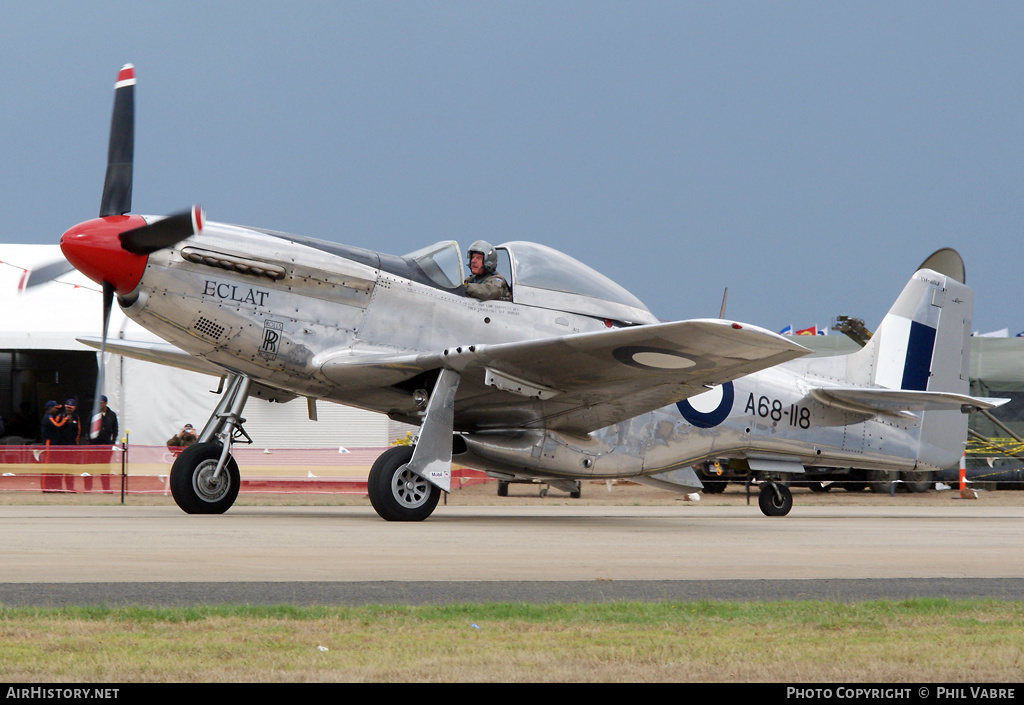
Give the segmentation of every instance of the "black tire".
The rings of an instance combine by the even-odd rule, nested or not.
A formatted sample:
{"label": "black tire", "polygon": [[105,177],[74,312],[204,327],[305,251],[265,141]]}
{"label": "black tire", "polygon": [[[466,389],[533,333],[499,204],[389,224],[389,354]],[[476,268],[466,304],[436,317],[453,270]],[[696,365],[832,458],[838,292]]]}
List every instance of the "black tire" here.
{"label": "black tire", "polygon": [[870,491],[881,494],[890,494],[894,491],[895,483],[899,477],[898,471],[870,470],[867,474],[868,483]]}
{"label": "black tire", "polygon": [[826,484],[822,482],[812,481],[808,486],[812,493],[828,493],[831,489],[831,483]]}
{"label": "black tire", "polygon": [[239,491],[240,483],[240,473],[236,462],[229,453],[225,465],[215,482],[211,480],[220,457],[222,446],[218,443],[200,443],[191,446],[182,451],[172,465],[169,481],[172,495],[177,505],[185,512],[191,514],[222,514],[233,505]]}
{"label": "black tire", "polygon": [[506,481],[501,481],[499,480],[497,484],[497,496],[502,497],[507,497],[509,489],[509,483]]}
{"label": "black tire", "polygon": [[933,473],[926,471],[909,471],[902,473],[903,487],[908,491],[912,493],[923,493],[929,491],[934,485]]}
{"label": "black tire", "polygon": [[395,446],[382,453],[373,464],[369,473],[367,489],[372,506],[381,518],[390,521],[422,521],[431,515],[439,501],[441,490],[428,481],[404,467],[412,458],[414,446]]}
{"label": "black tire", "polygon": [[785,516],[790,512],[793,502],[792,494],[788,487],[780,483],[770,483],[762,486],[759,493],[758,503],[763,514],[767,516]]}
{"label": "black tire", "polygon": [[725,492],[728,482],[720,480],[712,480],[701,477],[700,479],[703,486],[703,491],[707,494],[717,494]]}
{"label": "black tire", "polygon": [[710,471],[707,464],[692,466],[703,486],[703,492],[707,494],[716,494],[724,492],[729,481],[721,479],[721,475]]}
{"label": "black tire", "polygon": [[578,480],[575,483],[575,490],[570,491],[570,498],[577,499],[581,498],[581,484]]}
{"label": "black tire", "polygon": [[850,481],[843,484],[843,489],[849,492],[856,493],[863,492],[868,486],[867,482]]}

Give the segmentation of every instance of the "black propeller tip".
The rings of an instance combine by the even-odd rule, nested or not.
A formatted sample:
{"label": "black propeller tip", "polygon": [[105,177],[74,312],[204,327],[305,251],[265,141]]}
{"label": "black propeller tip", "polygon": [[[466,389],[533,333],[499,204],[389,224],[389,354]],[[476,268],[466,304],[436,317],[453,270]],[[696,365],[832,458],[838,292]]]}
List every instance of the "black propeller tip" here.
{"label": "black propeller tip", "polygon": [[53,280],[61,276],[74,270],[74,266],[64,258],[34,269],[27,270],[22,278],[18,289],[23,293],[27,290]]}
{"label": "black propeller tip", "polygon": [[134,133],[134,87],[136,82],[134,65],[126,64],[119,72],[115,87],[115,94],[108,150],[108,161],[99,215],[102,217],[125,214],[131,210],[133,171]]}
{"label": "black propeller tip", "polygon": [[205,219],[204,211],[198,206],[193,206],[190,210],[177,213],[147,225],[120,233],[119,238],[123,249],[134,254],[146,255],[164,248],[170,247],[202,230]]}

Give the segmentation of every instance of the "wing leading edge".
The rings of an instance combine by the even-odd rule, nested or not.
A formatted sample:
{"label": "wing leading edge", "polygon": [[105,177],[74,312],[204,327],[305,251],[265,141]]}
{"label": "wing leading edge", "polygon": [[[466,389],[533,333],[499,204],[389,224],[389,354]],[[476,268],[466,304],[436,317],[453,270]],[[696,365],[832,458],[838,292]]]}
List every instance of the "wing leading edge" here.
{"label": "wing leading edge", "polygon": [[[121,339],[116,340],[106,339],[106,352],[189,371],[216,376],[224,375],[226,370],[202,358],[192,355],[169,343],[125,340]],[[101,349],[101,338],[81,337],[77,341],[97,350]]]}

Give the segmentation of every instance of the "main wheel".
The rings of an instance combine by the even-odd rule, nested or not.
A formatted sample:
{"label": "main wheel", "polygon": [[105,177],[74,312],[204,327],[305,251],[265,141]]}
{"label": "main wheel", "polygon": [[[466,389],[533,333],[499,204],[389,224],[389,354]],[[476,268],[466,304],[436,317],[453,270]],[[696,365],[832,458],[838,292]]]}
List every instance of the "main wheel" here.
{"label": "main wheel", "polygon": [[793,501],[792,494],[788,487],[780,483],[772,483],[763,484],[760,490],[758,501],[761,511],[767,516],[784,516],[788,514],[792,507]]}
{"label": "main wheel", "polygon": [[217,443],[199,443],[186,448],[173,463],[170,475],[170,487],[174,500],[183,511],[190,514],[218,514],[223,513],[232,506],[237,496],[240,485],[240,476],[237,464],[229,454],[226,459],[225,464],[220,473],[213,477],[221,454],[222,446]]}
{"label": "main wheel", "polygon": [[439,501],[441,490],[404,466],[412,459],[414,446],[395,446],[382,453],[373,464],[369,473],[367,489],[371,504],[380,517],[389,521],[421,521],[429,517]]}

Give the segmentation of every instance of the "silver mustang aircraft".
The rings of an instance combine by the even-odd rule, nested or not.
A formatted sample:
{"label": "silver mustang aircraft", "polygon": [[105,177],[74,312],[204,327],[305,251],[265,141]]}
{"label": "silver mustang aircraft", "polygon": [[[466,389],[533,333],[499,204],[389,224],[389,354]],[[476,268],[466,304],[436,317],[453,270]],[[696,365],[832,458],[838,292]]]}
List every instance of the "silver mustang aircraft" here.
{"label": "silver mustang aircraft", "polygon": [[[572,489],[583,479],[626,478],[690,492],[702,487],[692,467],[718,458],[746,462],[761,482],[760,507],[769,516],[789,513],[793,497],[782,480],[811,466],[933,470],[956,463],[965,447],[967,411],[999,402],[967,396],[971,291],[949,276],[925,268],[915,273],[867,346],[854,355],[796,360],[809,352],[792,340],[757,327],[719,319],[659,322],[639,300],[607,278],[560,252],[538,244],[511,241],[493,249],[511,289],[511,300],[480,300],[467,296],[461,254],[455,242],[441,242],[401,257],[264,230],[205,221],[199,207],[166,218],[126,214],[131,210],[134,68],[126,65],[117,80],[106,178],[99,217],[73,226],[60,239],[67,260],[104,289],[104,332],[94,346],[133,357],[221,375],[229,381],[197,444],[182,452],[171,469],[171,490],[178,505],[188,513],[224,513],[239,492],[239,470],[231,454],[232,443],[244,438],[242,408],[250,395],[279,400],[307,397],[312,419],[318,398],[379,412],[420,427],[416,444],[386,450],[371,468],[367,490],[374,509],[386,520],[423,520],[433,513],[441,493],[449,491],[452,458],[504,482],[539,480]],[[106,340],[107,321],[114,297],[126,315],[167,341],[165,345]]]}

